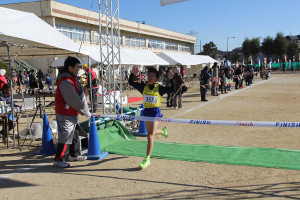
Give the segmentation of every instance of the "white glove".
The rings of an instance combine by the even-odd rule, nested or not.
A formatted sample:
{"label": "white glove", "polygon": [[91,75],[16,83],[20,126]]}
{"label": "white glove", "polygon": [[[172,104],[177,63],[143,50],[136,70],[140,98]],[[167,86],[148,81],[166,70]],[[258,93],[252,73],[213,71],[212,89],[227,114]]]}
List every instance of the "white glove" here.
{"label": "white glove", "polygon": [[89,112],[85,113],[85,116],[89,118],[90,116],[91,118],[91,113],[88,111]]}

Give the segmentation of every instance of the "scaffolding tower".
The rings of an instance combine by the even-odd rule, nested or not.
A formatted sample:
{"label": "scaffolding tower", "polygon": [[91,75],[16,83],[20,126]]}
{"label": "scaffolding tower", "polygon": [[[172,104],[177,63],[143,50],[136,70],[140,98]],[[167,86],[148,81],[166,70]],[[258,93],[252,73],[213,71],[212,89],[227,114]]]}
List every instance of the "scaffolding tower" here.
{"label": "scaffolding tower", "polygon": [[[98,0],[99,12],[99,24],[100,46],[100,57],[101,61],[100,66],[100,78],[102,87],[102,104],[103,114],[108,114],[117,113],[120,108],[122,111],[122,86],[123,74],[124,70],[122,68],[120,54],[120,49],[121,41],[119,25],[119,0]],[[106,88],[107,89],[106,96],[104,93]]]}

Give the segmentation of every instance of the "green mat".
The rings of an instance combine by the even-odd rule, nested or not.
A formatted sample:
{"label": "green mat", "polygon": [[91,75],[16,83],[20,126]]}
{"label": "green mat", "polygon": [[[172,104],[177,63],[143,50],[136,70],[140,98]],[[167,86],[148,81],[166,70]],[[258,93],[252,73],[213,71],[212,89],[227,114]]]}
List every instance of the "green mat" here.
{"label": "green mat", "polygon": [[[300,150],[275,149],[271,148],[233,147],[235,146],[221,146],[209,145],[189,144],[171,143],[163,142],[155,142],[154,148],[151,157],[156,158],[178,160],[200,162],[204,162],[220,164],[241,165],[263,167],[268,167],[284,169],[300,170]],[[98,131],[101,149],[102,151],[106,151],[110,153],[123,155],[144,157],[146,153],[147,141],[143,140],[137,140],[131,135],[127,129],[122,126],[119,122],[115,121],[112,127],[107,128],[103,130]]]}

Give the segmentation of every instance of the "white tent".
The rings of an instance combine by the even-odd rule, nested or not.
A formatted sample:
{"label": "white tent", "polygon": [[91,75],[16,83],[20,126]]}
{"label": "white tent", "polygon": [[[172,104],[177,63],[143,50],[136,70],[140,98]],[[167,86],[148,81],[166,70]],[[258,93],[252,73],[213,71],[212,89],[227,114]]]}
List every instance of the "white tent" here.
{"label": "white tent", "polygon": [[174,53],[165,52],[161,52],[161,53],[157,55],[171,64],[169,65],[174,65],[178,64],[185,65],[194,65],[196,64],[195,61],[191,60],[186,54]]}
{"label": "white tent", "polygon": [[[121,64],[126,65],[147,65],[151,66],[158,65],[169,65],[169,62],[166,61],[155,54],[153,52],[144,50],[143,50],[122,49],[121,48],[120,55]],[[85,46],[81,48],[84,49],[82,50],[89,52],[89,54],[92,59],[96,61],[101,62],[100,55],[100,47],[95,47]],[[107,56],[107,50],[104,46],[101,53],[105,55],[106,58]],[[114,57],[114,62],[115,64],[119,64],[118,59]],[[104,64],[107,64],[107,61],[104,61]]]}
{"label": "white tent", "polygon": [[7,49],[6,44],[10,44],[10,52],[13,57],[17,55],[19,59],[25,58],[44,57],[66,55],[75,54],[80,51],[82,54],[88,55],[88,53],[80,50],[80,45],[74,42],[70,39],[48,24],[35,15],[31,13],[19,11],[11,9],[0,7],[0,44],[2,44],[0,47],[0,57],[7,59]]}
{"label": "white tent", "polygon": [[[64,62],[66,58],[67,57],[59,57],[50,65],[53,67],[57,67],[64,66]],[[89,64],[88,59],[90,58],[86,57],[77,57],[80,62],[81,65],[85,64]],[[90,64],[94,64],[98,62],[92,59],[90,59]]]}
{"label": "white tent", "polygon": [[[0,58],[3,60],[8,60],[9,64],[10,70],[12,70],[11,65],[11,61],[18,57],[19,59],[26,58],[43,57],[56,56],[68,54],[78,54],[75,52],[80,52],[80,46],[55,29],[32,13],[23,12],[1,7],[0,8]],[[13,120],[14,118],[14,104],[11,105],[12,115]],[[11,72],[10,82],[10,86],[12,90],[12,73]],[[81,50],[82,54],[88,55],[88,53],[82,51]],[[12,101],[13,103],[13,94],[12,96]],[[14,130],[14,124],[13,126],[13,132]],[[14,141],[14,147],[15,145],[15,139]]]}
{"label": "white tent", "polygon": [[133,63],[127,62],[127,64],[147,65],[152,65],[150,66],[159,65],[169,65],[169,62],[168,62],[155,54],[151,51],[141,50],[123,49],[121,51],[121,60],[122,64],[126,64],[125,63],[122,59],[123,58],[122,54],[124,54],[124,58],[126,54],[126,56],[132,58],[137,62],[135,63]]}
{"label": "white tent", "polygon": [[183,65],[195,65],[211,63],[217,62],[219,62],[208,56],[200,55],[194,55],[178,53],[162,52],[158,55],[158,56],[162,58],[168,62],[172,65],[180,64]]}

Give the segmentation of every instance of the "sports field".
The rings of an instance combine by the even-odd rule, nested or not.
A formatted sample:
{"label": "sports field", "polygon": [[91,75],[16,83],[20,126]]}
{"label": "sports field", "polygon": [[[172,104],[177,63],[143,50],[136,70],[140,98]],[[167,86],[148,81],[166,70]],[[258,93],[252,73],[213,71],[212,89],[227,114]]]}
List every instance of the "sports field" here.
{"label": "sports field", "polygon": [[[300,199],[300,171],[293,170],[237,165],[220,164],[152,158],[150,166],[144,170],[139,170],[138,166],[143,157],[128,156],[111,154],[103,160],[97,161],[72,162],[70,168],[62,169],[52,167],[52,156],[46,157],[38,156],[33,153],[38,150],[32,147],[28,149],[7,149],[1,142],[0,147],[0,199],[277,199]],[[176,110],[162,106],[163,117],[189,119],[252,121],[275,121],[300,122],[300,74],[272,74],[268,81],[255,78],[254,85],[215,97],[210,96],[209,91],[206,103],[200,102],[199,84],[191,88],[183,96],[183,109]],[[300,135],[299,128],[238,127],[234,126],[214,126],[191,124],[160,123],[159,127],[168,126],[169,136],[166,140],[163,136],[156,136],[156,141],[165,142],[172,142],[190,144],[200,144],[226,146],[242,147],[261,148],[276,148],[300,150]],[[136,138],[141,141],[146,138]],[[277,160],[283,160],[279,156]]]}

